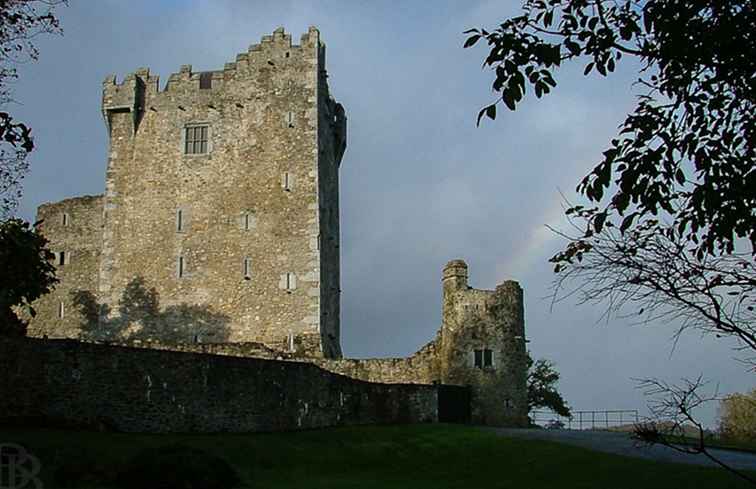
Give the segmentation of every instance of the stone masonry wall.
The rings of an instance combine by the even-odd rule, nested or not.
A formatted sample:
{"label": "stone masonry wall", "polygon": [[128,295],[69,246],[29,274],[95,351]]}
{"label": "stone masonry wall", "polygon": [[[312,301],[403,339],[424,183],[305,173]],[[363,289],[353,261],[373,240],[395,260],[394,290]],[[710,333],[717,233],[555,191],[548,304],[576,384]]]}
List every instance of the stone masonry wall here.
{"label": "stone masonry wall", "polygon": [[312,362],[329,371],[341,374],[353,378],[371,382],[417,384],[431,384],[439,380],[436,357],[436,349],[435,342],[431,342],[419,351],[409,357],[401,358],[353,359],[316,359]]}
{"label": "stone masonry wall", "polygon": [[3,418],[30,417],[49,418],[131,432],[239,432],[289,430],[356,424],[437,422],[438,393],[435,386],[367,383],[328,372],[308,363],[292,362],[96,345],[66,340],[0,339],[0,414]]}
{"label": "stone masonry wall", "polygon": [[[52,338],[78,337],[81,325],[85,320],[76,304],[76,294],[82,291],[92,291],[97,289],[97,280],[100,257],[102,230],[102,196],[83,196],[40,206],[37,213],[38,229],[50,241],[49,249],[56,254],[56,274],[60,281],[52,292],[44,296],[35,303],[37,315],[30,323],[28,334],[34,336],[48,336]],[[57,264],[62,251],[65,261],[63,265]]]}
{"label": "stone masonry wall", "polygon": [[340,238],[339,215],[339,165],[346,147],[346,117],[342,106],[334,102],[328,91],[327,76],[325,69],[325,49],[320,49],[320,67],[318,89],[318,127],[319,141],[318,168],[320,233],[317,244],[320,255],[320,327],[325,358],[338,358],[342,357],[340,342]]}

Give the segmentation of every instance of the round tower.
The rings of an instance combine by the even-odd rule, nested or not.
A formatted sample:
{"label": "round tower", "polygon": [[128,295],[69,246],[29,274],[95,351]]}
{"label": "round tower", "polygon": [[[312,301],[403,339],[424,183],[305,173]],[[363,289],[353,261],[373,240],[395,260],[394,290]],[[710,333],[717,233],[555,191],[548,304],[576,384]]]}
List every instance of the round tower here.
{"label": "round tower", "polygon": [[442,281],[444,293],[463,290],[467,290],[468,286],[468,266],[464,260],[456,259],[448,262],[444,268]]}

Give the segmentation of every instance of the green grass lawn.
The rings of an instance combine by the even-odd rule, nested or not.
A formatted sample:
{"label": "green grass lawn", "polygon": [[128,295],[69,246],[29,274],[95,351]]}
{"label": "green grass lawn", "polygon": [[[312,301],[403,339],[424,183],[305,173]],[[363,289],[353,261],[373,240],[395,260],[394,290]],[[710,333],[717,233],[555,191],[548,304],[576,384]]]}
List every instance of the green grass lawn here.
{"label": "green grass lawn", "polygon": [[71,473],[83,473],[90,483],[78,483],[70,487],[108,487],[108,478],[122,469],[130,458],[145,449],[177,444],[198,448],[223,458],[236,468],[245,483],[240,487],[259,488],[335,489],[342,488],[370,489],[513,488],[521,489],[556,488],[647,489],[748,487],[736,478],[718,469],[684,465],[673,465],[600,453],[551,442],[503,438],[487,432],[463,426],[435,425],[350,427],[303,432],[260,434],[155,435],[78,432],[44,429],[18,429],[0,428],[0,442],[20,442],[39,458],[43,466],[42,477],[46,488],[65,487],[59,482],[54,482],[54,474],[66,468]]}

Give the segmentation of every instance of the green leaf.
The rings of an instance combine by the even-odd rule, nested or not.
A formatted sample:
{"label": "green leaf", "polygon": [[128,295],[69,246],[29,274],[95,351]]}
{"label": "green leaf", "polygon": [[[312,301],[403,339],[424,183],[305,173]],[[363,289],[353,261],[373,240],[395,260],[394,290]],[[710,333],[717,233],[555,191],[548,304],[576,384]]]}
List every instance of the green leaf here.
{"label": "green leaf", "polygon": [[463,48],[468,48],[472,46],[482,37],[479,33],[468,38],[464,44]]}
{"label": "green leaf", "polygon": [[483,107],[485,108],[481,109],[477,117],[476,126],[479,126],[482,118],[485,115],[488,108],[489,107]]}
{"label": "green leaf", "polygon": [[607,216],[608,215],[604,212],[596,214],[596,215],[593,222],[596,233],[600,233],[603,228]]}
{"label": "green leaf", "polygon": [[620,232],[623,233],[628,229],[629,229],[633,222],[636,216],[636,213],[633,213],[624,218],[620,226]]}
{"label": "green leaf", "polygon": [[643,17],[644,27],[646,33],[651,33],[651,32],[653,28],[653,22],[651,17],[648,12],[648,4],[645,9]]}
{"label": "green leaf", "polygon": [[568,39],[565,40],[564,45],[573,56],[579,55],[581,51],[580,45],[576,42],[575,42],[568,38]]}
{"label": "green leaf", "polygon": [[493,104],[486,108],[486,116],[493,120],[495,120],[496,116],[496,106],[497,105]]}
{"label": "green leaf", "polygon": [[502,96],[502,99],[507,107],[512,111],[516,110],[516,106],[511,90],[507,89],[508,90],[505,90]]}

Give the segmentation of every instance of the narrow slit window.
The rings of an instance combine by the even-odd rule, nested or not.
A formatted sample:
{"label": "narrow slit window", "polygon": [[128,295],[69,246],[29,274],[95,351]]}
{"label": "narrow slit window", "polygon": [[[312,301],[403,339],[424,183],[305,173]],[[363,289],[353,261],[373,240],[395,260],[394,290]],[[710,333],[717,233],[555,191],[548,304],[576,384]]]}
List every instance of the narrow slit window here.
{"label": "narrow slit window", "polygon": [[296,277],[294,273],[288,272],[287,271],[285,279],[286,281],[285,285],[286,289],[286,290],[290,291],[295,289],[296,287]]}
{"label": "narrow slit window", "polygon": [[184,213],[182,209],[178,209],[176,212],[176,231],[179,232],[183,232],[184,230]]}
{"label": "narrow slit window", "polygon": [[184,256],[179,256],[177,262],[177,274],[178,278],[183,278],[185,274],[186,270],[186,261]]}
{"label": "narrow slit window", "polygon": [[286,123],[289,128],[293,128],[294,127],[295,117],[294,112],[290,111],[286,113]]}
{"label": "narrow slit window", "polygon": [[68,226],[70,221],[70,218],[68,213],[63,213],[62,216],[62,225],[64,226]]}
{"label": "narrow slit window", "polygon": [[202,125],[200,126],[190,126],[185,128],[185,154],[206,154],[208,147],[208,125]]}
{"label": "narrow slit window", "polygon": [[483,368],[483,351],[481,350],[476,349],[475,351],[474,349],[474,366],[477,368]]}
{"label": "narrow slit window", "polygon": [[282,185],[284,190],[287,191],[291,191],[293,186],[293,176],[292,174],[288,172],[284,172],[283,176],[282,177]]}
{"label": "narrow slit window", "polygon": [[244,279],[249,280],[252,278],[252,261],[250,257],[245,257],[243,261],[243,271]]}
{"label": "narrow slit window", "polygon": [[58,260],[57,261],[57,265],[62,266],[66,265],[67,261],[66,251],[60,251],[57,256]]}
{"label": "narrow slit window", "polygon": [[245,231],[249,231],[252,227],[252,219],[250,214],[246,212],[243,216],[243,230]]}
{"label": "narrow slit window", "polygon": [[63,302],[61,300],[58,305],[58,317],[59,319],[63,319],[65,315],[65,306]]}

